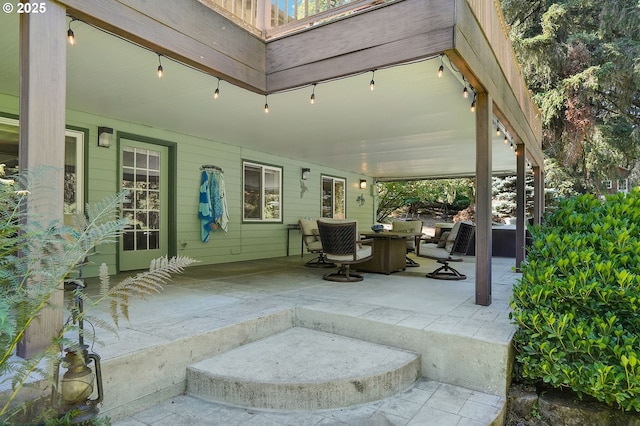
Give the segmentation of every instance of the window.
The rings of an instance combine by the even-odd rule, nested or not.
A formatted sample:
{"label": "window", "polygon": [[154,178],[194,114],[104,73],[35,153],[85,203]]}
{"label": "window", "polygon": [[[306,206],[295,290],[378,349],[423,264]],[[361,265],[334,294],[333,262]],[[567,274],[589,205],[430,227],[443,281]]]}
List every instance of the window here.
{"label": "window", "polygon": [[243,220],[249,222],[282,222],[282,201],[281,197],[282,189],[282,167],[264,165],[244,161],[243,168],[244,189],[243,194]]}
{"label": "window", "polygon": [[83,168],[84,160],[84,133],[77,131],[67,130],[65,137],[65,165],[64,188],[64,214],[69,215],[81,213],[85,210],[83,192],[84,182]]}
{"label": "window", "polygon": [[618,192],[628,192],[628,180],[626,179],[622,180],[618,180],[617,183],[617,188]]}
{"label": "window", "polygon": [[345,197],[345,191],[346,183],[345,179],[327,176],[322,176],[322,206],[321,217],[343,219],[346,217]]}
{"label": "window", "polygon": [[604,180],[602,183],[603,188],[606,189],[612,189],[612,181],[610,180]]}
{"label": "window", "polygon": [[[66,129],[65,133],[64,174],[64,208],[65,222],[69,221],[69,215],[81,213],[84,209],[84,132]],[[0,149],[1,163],[5,164],[5,175],[13,175],[18,173],[18,154],[19,124],[18,120],[0,117]]]}

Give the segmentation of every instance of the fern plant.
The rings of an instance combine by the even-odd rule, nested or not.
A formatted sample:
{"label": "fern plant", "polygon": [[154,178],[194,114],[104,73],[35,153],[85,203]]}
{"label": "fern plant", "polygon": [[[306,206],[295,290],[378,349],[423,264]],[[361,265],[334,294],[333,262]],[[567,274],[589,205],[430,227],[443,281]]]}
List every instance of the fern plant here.
{"label": "fern plant", "polygon": [[[127,194],[124,192],[109,196],[94,205],[87,205],[85,214],[76,215],[71,226],[55,223],[42,223],[34,212],[26,209],[26,202],[46,208],[45,200],[34,200],[31,194],[46,194],[47,170],[43,169],[11,179],[0,178],[0,386],[10,382],[10,390],[0,395],[0,424],[13,423],[16,417],[23,414],[26,403],[18,398],[30,383],[42,382],[51,385],[63,348],[78,350],[78,342],[66,336],[85,332],[77,327],[78,321],[66,321],[45,349],[25,360],[14,356],[17,345],[23,338],[26,331],[45,309],[65,310],[58,300],[66,279],[77,273],[77,267],[87,260],[100,245],[116,243],[118,236],[128,224],[128,220],[118,217],[118,210]],[[162,285],[195,261],[186,257],[162,258],[153,262],[149,270],[125,279],[115,286],[110,285],[107,265],[103,264],[99,268],[100,288],[99,296],[92,299],[79,289],[74,290],[74,296],[82,299],[84,306],[83,312],[69,312],[68,318],[90,320],[94,326],[116,332],[119,317],[128,319],[129,306],[132,300],[140,299],[162,290]],[[91,317],[92,308],[106,303],[110,303],[112,323]],[[49,411],[44,417],[57,415]]]}

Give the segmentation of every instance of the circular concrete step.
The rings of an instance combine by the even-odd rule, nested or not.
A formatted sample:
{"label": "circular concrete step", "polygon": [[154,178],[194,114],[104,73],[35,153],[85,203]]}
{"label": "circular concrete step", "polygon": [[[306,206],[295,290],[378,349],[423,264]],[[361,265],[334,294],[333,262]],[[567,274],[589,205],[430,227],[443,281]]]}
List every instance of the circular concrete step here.
{"label": "circular concrete step", "polygon": [[381,399],[408,388],[422,376],[419,355],[406,351],[333,334],[297,327],[261,340],[234,349],[190,366],[187,372],[187,392],[208,400],[246,407],[280,410],[313,410],[345,407]]}

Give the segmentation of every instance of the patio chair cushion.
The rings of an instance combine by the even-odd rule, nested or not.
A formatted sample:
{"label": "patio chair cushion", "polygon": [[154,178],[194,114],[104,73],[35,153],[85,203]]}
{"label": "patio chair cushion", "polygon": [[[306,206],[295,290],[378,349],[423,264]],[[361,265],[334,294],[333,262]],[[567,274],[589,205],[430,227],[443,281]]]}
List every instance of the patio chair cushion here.
{"label": "patio chair cushion", "polygon": [[438,241],[437,244],[437,248],[444,248],[447,241],[447,239],[449,235],[449,231],[447,231],[443,233],[441,237]]}
{"label": "patio chair cushion", "polygon": [[449,233],[447,237],[446,236],[445,247],[444,247],[449,253],[452,250],[455,240],[457,236],[462,222],[456,222]]}
{"label": "patio chair cushion", "polygon": [[309,251],[322,250],[322,246],[320,242],[319,232],[317,226],[317,221],[309,219],[299,219],[299,223],[303,238],[306,246]]}
{"label": "patio chair cushion", "polygon": [[309,252],[313,252],[322,251],[322,244],[320,240],[316,240],[306,245],[307,249]]}
{"label": "patio chair cushion", "polygon": [[[359,244],[359,247],[356,252],[355,260],[357,261],[371,256],[372,254],[372,247],[369,245],[365,245]],[[354,261],[354,255],[347,255],[327,254],[327,259],[333,262],[337,263],[346,262],[350,262]]]}
{"label": "patio chair cushion", "polygon": [[420,256],[425,257],[436,259],[440,259],[454,261],[459,261],[463,258],[456,256],[452,256],[449,251],[444,248],[440,248],[435,244],[432,243],[422,244],[420,251]]}
{"label": "patio chair cushion", "polygon": [[[397,220],[392,222],[392,232],[397,232],[418,233],[416,234],[422,233],[423,222],[420,220],[405,221]],[[416,238],[407,238],[407,249],[411,251],[415,250],[416,246]]]}

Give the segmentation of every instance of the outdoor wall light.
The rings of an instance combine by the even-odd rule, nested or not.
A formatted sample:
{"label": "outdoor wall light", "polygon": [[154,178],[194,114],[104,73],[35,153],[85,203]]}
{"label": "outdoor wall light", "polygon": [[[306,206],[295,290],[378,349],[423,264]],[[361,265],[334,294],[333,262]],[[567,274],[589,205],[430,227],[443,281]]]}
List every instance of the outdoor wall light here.
{"label": "outdoor wall light", "polygon": [[367,181],[363,179],[362,178],[359,182],[359,185],[360,189],[366,189],[367,187]]}
{"label": "outdoor wall light", "polygon": [[113,128],[105,127],[98,127],[98,146],[102,147],[109,148],[113,140]]}
{"label": "outdoor wall light", "polygon": [[310,174],[310,169],[308,168],[302,168],[302,172],[301,177],[302,180],[306,180],[309,178]]}

